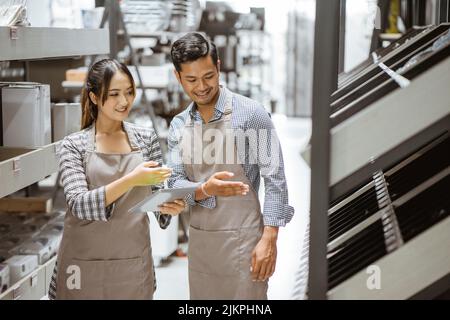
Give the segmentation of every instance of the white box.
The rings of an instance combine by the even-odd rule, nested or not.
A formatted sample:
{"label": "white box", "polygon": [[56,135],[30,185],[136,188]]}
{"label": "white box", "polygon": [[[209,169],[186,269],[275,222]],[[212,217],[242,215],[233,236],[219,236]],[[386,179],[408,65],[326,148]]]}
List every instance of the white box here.
{"label": "white box", "polygon": [[17,255],[8,259],[3,263],[8,265],[10,269],[10,283],[13,284],[19,281],[38,267],[38,257],[35,255]]}
{"label": "white box", "polygon": [[178,216],[172,217],[170,224],[165,230],[161,229],[153,213],[149,212],[148,214],[150,222],[150,234],[152,250],[152,253],[156,266],[160,260],[165,259],[175,252],[178,246]]}
{"label": "white box", "polygon": [[34,238],[26,242],[19,246],[18,250],[17,250],[20,255],[36,255],[38,259],[38,263],[41,265],[48,261],[56,252],[58,244],[55,237],[51,236],[44,236],[40,235],[40,236]]}
{"label": "white box", "polygon": [[[139,70],[142,78],[143,83],[146,88],[161,89],[167,89],[171,83],[176,83],[176,79],[173,73],[173,64],[165,64],[161,66],[139,66]],[[136,68],[135,66],[128,66],[129,69],[136,83],[136,86],[139,87],[140,85],[139,79],[137,75]]]}
{"label": "white box", "polygon": [[15,226],[11,233],[15,235],[16,236],[24,236],[29,238],[37,236],[40,233],[41,229],[39,225],[35,225],[31,223],[20,225]]}
{"label": "white box", "polygon": [[50,99],[50,89],[49,85],[30,83],[29,84],[9,85],[2,88],[2,117],[3,139],[3,146],[10,147],[34,147],[47,145],[51,143],[51,122]]}
{"label": "white box", "polygon": [[77,103],[59,103],[55,104],[52,104],[52,127],[53,143],[62,140],[66,136],[70,134],[81,130],[81,117],[82,115],[81,104]]}
{"label": "white box", "polygon": [[1,238],[0,243],[0,250],[9,252],[13,251],[17,248],[23,243],[30,239],[32,237],[28,235],[18,235],[14,233],[14,230],[13,232],[6,236]]}
{"label": "white box", "polygon": [[10,284],[10,270],[8,265],[4,264],[0,264],[0,294],[4,292],[9,288]]}

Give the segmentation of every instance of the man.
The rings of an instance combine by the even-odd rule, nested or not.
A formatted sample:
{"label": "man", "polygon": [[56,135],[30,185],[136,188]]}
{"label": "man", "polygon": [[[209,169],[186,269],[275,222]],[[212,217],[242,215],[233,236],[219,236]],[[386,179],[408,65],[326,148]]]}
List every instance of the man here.
{"label": "man", "polygon": [[[188,33],[173,44],[171,52],[175,75],[192,102],[187,109],[175,117],[170,126],[168,141],[169,145],[169,164],[174,170],[168,182],[171,188],[198,186],[196,191],[185,198],[191,207],[188,254],[190,299],[267,299],[267,282],[274,272],[276,261],[278,228],[291,220],[294,210],[288,203],[288,194],[280,145],[268,113],[257,102],[233,93],[219,85],[220,62],[215,45],[198,33]],[[265,203],[262,214],[258,198],[258,192],[261,174],[265,183]],[[270,156],[264,151],[270,151]]]}

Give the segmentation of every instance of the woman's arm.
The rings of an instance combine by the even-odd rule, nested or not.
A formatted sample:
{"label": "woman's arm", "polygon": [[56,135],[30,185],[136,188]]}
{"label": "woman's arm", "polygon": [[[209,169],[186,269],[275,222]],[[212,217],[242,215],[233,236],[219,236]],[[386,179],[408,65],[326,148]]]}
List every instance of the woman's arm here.
{"label": "woman's arm", "polygon": [[152,162],[142,163],[129,174],[105,186],[101,186],[94,189],[89,190],[83,162],[83,157],[79,145],[82,141],[74,141],[67,138],[63,140],[60,151],[60,167],[62,182],[67,203],[70,210],[73,215],[82,220],[101,221],[108,221],[112,214],[114,207],[114,202],[121,196],[135,186],[145,186],[162,183],[169,175],[169,171],[162,168],[152,168],[159,164]]}
{"label": "woman's arm", "polygon": [[83,164],[83,155],[81,149],[84,142],[80,136],[76,136],[72,139],[67,136],[63,141],[59,150],[60,160],[59,164],[60,168],[61,179],[67,204],[69,209],[74,216],[82,220],[99,221],[108,221],[113,211],[113,206],[106,206],[106,187],[100,187],[90,190],[89,189]]}

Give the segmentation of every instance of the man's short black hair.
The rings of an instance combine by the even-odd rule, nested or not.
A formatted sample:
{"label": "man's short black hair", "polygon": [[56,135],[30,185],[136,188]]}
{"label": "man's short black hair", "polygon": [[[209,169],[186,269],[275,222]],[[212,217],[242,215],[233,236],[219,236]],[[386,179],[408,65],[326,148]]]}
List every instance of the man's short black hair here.
{"label": "man's short black hair", "polygon": [[176,70],[180,72],[182,63],[191,62],[195,61],[208,55],[210,55],[217,69],[218,63],[218,55],[216,46],[199,33],[193,32],[185,35],[173,43],[171,50],[171,58]]}

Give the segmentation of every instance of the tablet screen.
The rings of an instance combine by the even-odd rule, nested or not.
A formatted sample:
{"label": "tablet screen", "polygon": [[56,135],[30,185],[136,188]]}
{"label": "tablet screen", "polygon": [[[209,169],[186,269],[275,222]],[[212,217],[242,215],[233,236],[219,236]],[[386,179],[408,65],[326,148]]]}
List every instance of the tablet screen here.
{"label": "tablet screen", "polygon": [[155,192],[137,204],[128,211],[130,213],[145,213],[149,211],[159,211],[158,207],[162,204],[167,202],[171,202],[177,199],[184,199],[186,195],[195,192],[197,186],[192,187],[184,188],[165,189],[161,189]]}

